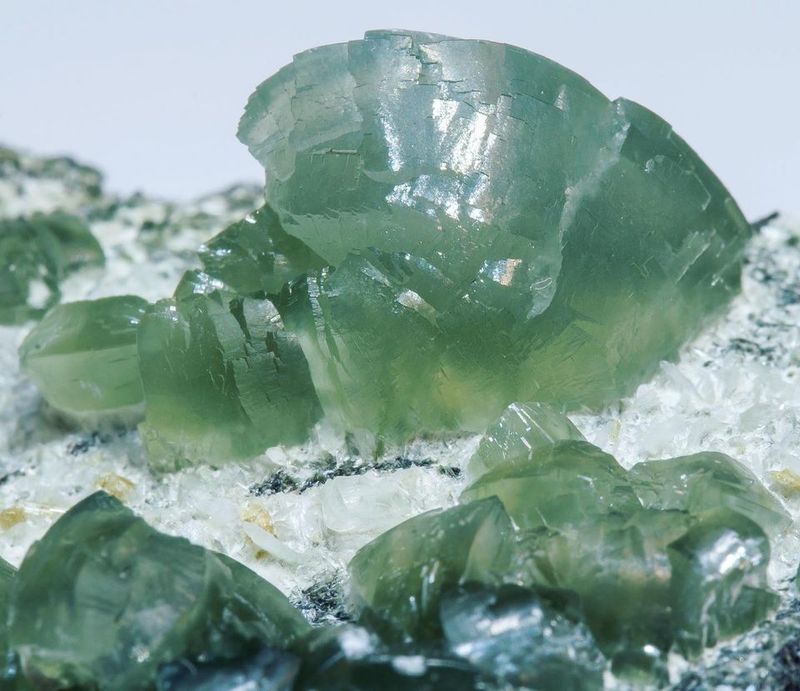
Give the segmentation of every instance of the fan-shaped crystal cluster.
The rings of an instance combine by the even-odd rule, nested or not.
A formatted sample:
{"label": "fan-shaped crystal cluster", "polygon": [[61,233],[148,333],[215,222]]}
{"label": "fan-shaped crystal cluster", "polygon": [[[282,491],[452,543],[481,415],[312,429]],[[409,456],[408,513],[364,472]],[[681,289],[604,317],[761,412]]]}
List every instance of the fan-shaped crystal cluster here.
{"label": "fan-shaped crystal cluster", "polygon": [[723,185],[668,124],[646,109],[625,99],[610,101],[581,77],[544,57],[507,45],[415,33],[377,31],[360,40],[306,51],[256,89],[241,120],[239,135],[266,170],[266,198],[284,233],[301,242],[328,266],[317,271],[298,265],[307,274],[292,285],[281,306],[287,326],[299,335],[324,411],[347,429],[363,429],[400,440],[424,430],[463,429],[480,431],[512,400],[540,400],[568,406],[601,404],[629,391],[677,348],[738,289],[741,253],[750,228]]}

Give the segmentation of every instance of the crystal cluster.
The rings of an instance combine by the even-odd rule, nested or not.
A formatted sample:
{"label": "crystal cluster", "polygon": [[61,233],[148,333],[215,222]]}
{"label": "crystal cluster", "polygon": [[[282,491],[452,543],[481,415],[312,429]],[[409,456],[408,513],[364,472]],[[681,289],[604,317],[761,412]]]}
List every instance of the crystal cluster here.
{"label": "crystal cluster", "polygon": [[[745,467],[725,455],[707,453],[685,458],[644,462],[627,471],[611,456],[584,441],[577,440],[570,422],[551,409],[513,404],[488,432],[469,467],[481,469],[462,494],[460,506],[411,518],[361,549],[350,564],[353,603],[364,621],[374,621],[400,639],[425,640],[442,636],[452,626],[444,603],[450,590],[476,581],[490,589],[505,583],[562,594],[558,611],[586,624],[571,633],[585,641],[588,636],[620,675],[663,676],[666,653],[676,650],[691,658],[719,640],[748,629],[776,606],[779,597],[766,586],[766,570],[770,557],[769,536],[788,526],[790,520],[780,504]],[[512,678],[524,674],[525,656],[510,664]],[[492,648],[491,624],[481,620],[485,638],[480,644]],[[543,441],[544,428],[551,430],[550,440]]]}

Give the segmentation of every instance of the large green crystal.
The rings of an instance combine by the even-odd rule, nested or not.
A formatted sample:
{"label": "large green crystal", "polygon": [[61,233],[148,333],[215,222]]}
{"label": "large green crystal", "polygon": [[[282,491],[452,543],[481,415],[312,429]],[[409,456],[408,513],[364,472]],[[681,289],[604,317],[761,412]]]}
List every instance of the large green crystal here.
{"label": "large green crystal", "polygon": [[80,418],[89,416],[140,417],[142,410],[143,398],[136,344],[138,324],[149,308],[146,301],[136,296],[118,296],[89,301],[74,302],[56,306],[34,327],[20,347],[21,365],[36,383],[46,401],[56,409],[71,416]]}
{"label": "large green crystal", "polygon": [[[181,283],[178,299],[159,301],[142,321],[138,336],[138,349],[145,400],[145,420],[139,428],[153,468],[169,471],[197,461],[215,462],[256,455],[272,445],[299,443],[307,439],[311,427],[319,415],[319,405],[309,375],[305,358],[294,337],[282,328],[281,321],[271,302],[265,299],[233,298],[226,292],[213,289],[207,295],[201,291],[206,284],[195,274],[194,279]],[[196,292],[191,289],[193,281],[201,281]]]}
{"label": "large green crystal", "polygon": [[43,688],[88,688],[143,689],[152,686],[159,666],[181,658],[189,661],[234,658],[265,644],[284,648],[306,633],[308,624],[279,591],[237,561],[156,531],[112,497],[100,491],[71,508],[26,555],[18,573],[10,607],[9,636],[11,649],[19,655],[25,675]]}
{"label": "large green crystal", "polygon": [[238,135],[267,170],[266,197],[284,230],[336,270],[314,271],[293,286],[285,307],[286,324],[299,334],[325,412],[347,429],[363,429],[400,441],[418,432],[457,429],[480,430],[513,400],[537,400],[569,407],[601,404],[629,391],[666,359],[736,292],[748,225],[723,185],[665,121],[624,98],[610,101],[579,76],[545,58],[511,46],[408,32],[378,31],[360,40],[306,51],[256,89],[241,121]]}
{"label": "large green crystal", "polygon": [[497,583],[509,568],[512,542],[511,524],[500,502],[495,497],[441,511],[432,511],[413,518],[388,531],[361,549],[352,560],[349,567],[353,605],[358,613],[392,635],[400,637],[429,637],[439,634],[438,611],[441,590],[469,581]]}
{"label": "large green crystal", "polygon": [[58,212],[50,214],[38,214],[25,218],[0,220],[0,324],[13,324],[40,317],[46,310],[60,299],[60,282],[65,276],[83,266],[101,266],[104,262],[104,255],[100,245],[82,221],[75,217]]}

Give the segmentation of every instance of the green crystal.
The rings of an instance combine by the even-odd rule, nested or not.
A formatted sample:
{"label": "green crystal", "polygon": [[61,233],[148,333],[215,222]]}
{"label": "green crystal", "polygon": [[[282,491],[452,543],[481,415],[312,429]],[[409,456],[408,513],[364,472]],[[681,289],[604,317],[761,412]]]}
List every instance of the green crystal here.
{"label": "green crystal", "polygon": [[640,504],[628,480],[626,472],[613,457],[586,442],[578,441],[564,441],[533,451],[528,462],[498,467],[479,478],[462,492],[461,501],[472,501],[492,496],[498,496],[515,524],[524,530],[543,526],[551,528],[589,524],[609,513],[628,514],[640,508]]}
{"label": "green crystal", "polygon": [[586,691],[603,688],[602,673],[606,662],[597,649],[591,634],[581,622],[566,617],[558,610],[564,608],[564,596],[560,593],[556,594],[561,601],[554,608],[548,600],[555,594],[538,592],[512,585],[490,588],[473,584],[445,594],[442,599],[441,616],[445,638],[450,649],[500,681],[518,687],[541,689],[559,688]]}
{"label": "green crystal", "polygon": [[[778,600],[766,586],[765,571],[769,556],[769,541],[755,521],[772,521],[772,526],[785,525],[785,515],[776,500],[740,465],[721,454],[702,454],[691,458],[646,462],[627,472],[612,457],[583,441],[558,441],[506,461],[485,473],[463,491],[462,502],[498,496],[517,528],[513,559],[505,578],[529,585],[557,587],[575,592],[592,633],[617,674],[629,678],[665,679],[665,656],[674,646],[691,657],[716,641],[743,631],[765,617]],[[530,434],[524,426],[505,440],[505,447],[519,445]]]}
{"label": "green crystal", "polygon": [[9,633],[11,649],[18,654],[26,677],[46,688],[86,688],[143,689],[153,684],[160,665],[182,658],[187,660],[236,658],[260,645],[287,646],[307,632],[308,624],[277,589],[237,562],[225,556],[157,532],[112,497],[100,491],[74,506],[30,549],[19,570],[10,606]]}
{"label": "green crystal", "polygon": [[160,671],[156,691],[292,691],[293,683],[298,671],[299,659],[292,653],[272,648],[265,648],[243,658],[219,662],[188,663],[181,661],[165,666]]}
{"label": "green crystal", "polygon": [[199,252],[205,271],[211,276],[223,282],[241,295],[256,296],[280,292],[284,285],[311,270],[322,268],[326,264],[300,241],[283,230],[274,211],[266,206],[256,211],[245,219],[230,226],[202,246]]}
{"label": "green crystal", "polygon": [[266,198],[284,230],[332,267],[296,280],[282,309],[288,327],[297,331],[325,412],[344,429],[366,429],[392,440],[451,428],[480,431],[512,401],[537,400],[571,408],[600,405],[630,391],[725,305],[738,288],[742,252],[751,229],[722,184],[667,123],[634,102],[608,99],[579,76],[541,56],[506,45],[408,32],[378,31],[360,40],[305,51],[255,90],[240,123],[239,136],[266,169]]}
{"label": "green crystal", "polygon": [[477,450],[470,459],[467,467],[469,476],[474,479],[496,467],[530,460],[533,452],[542,447],[564,440],[584,440],[583,436],[567,417],[549,405],[540,403],[514,403],[507,408],[496,422],[487,429]]}
{"label": "green crystal", "polygon": [[58,305],[49,311],[27,336],[20,348],[21,366],[36,383],[46,401],[57,410],[77,418],[104,416],[137,418],[141,416],[143,399],[136,343],[138,325],[150,306],[146,301],[138,297],[128,295]]}
{"label": "green crystal", "polygon": [[699,655],[705,647],[715,645],[718,640],[746,631],[756,622],[765,618],[777,605],[780,598],[766,588],[766,572],[770,555],[769,541],[763,530],[749,518],[726,509],[706,515],[681,538],[670,545],[669,556],[672,566],[671,594],[674,625],[677,631],[678,644],[685,655]]}
{"label": "green crystal", "polygon": [[743,515],[758,523],[765,532],[774,535],[791,524],[791,519],[780,503],[745,466],[722,453],[706,452],[690,456],[637,463],[630,471],[630,477],[644,506],[666,509],[682,509],[694,514],[698,514],[724,507]]}
{"label": "green crystal", "polygon": [[502,506],[496,497],[444,510],[435,510],[410,519],[383,534],[359,550],[349,565],[352,601],[357,614],[389,633],[401,637],[430,637],[439,634],[438,614],[439,600],[443,588],[469,581],[496,583],[509,566],[512,542],[512,526]]}
{"label": "green crystal", "polygon": [[8,669],[9,664],[8,635],[8,631],[7,622],[12,588],[16,571],[8,562],[0,558],[0,681],[7,681],[10,673]]}
{"label": "green crystal", "polygon": [[298,691],[373,691],[377,689],[396,691],[459,691],[495,688],[487,683],[490,677],[458,657],[441,650],[436,644],[429,646],[416,642],[413,647],[384,645],[374,634],[361,627],[350,625],[315,630],[304,643],[304,657],[300,675],[294,688]]}
{"label": "green crystal", "polygon": [[[231,297],[224,291],[203,292],[201,276],[195,274],[179,286],[179,299],[160,300],[143,319],[138,332],[138,350],[145,400],[145,420],[139,427],[153,469],[170,470],[200,461],[215,462],[257,455],[272,445],[300,443],[307,439],[311,427],[318,417],[318,405],[304,356],[294,337],[283,330],[280,318],[269,300]],[[190,285],[199,279],[202,287],[193,292]]]}
{"label": "green crystal", "polygon": [[80,219],[60,212],[50,214],[38,214],[25,218],[0,220],[0,281],[0,324],[17,324],[43,315],[49,307],[60,300],[60,283],[67,275],[84,266],[103,266],[104,256],[101,246]]}

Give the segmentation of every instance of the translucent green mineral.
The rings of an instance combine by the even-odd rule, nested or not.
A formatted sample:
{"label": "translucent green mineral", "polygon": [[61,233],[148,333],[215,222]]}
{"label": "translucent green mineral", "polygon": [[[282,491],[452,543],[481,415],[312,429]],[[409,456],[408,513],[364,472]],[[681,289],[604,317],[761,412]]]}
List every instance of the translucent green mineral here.
{"label": "translucent green mineral", "polygon": [[284,648],[309,630],[303,618],[277,589],[248,569],[225,556],[157,532],[112,497],[100,491],[74,506],[30,549],[19,570],[10,605],[9,636],[11,649],[19,656],[25,676],[44,688],[83,688],[144,689],[153,686],[159,666],[182,658],[188,662],[236,658],[264,644]]}
{"label": "translucent green mineral", "polygon": [[311,270],[322,268],[326,264],[303,243],[283,230],[274,211],[265,205],[241,221],[230,226],[202,246],[199,252],[205,271],[241,295],[255,296],[279,293],[285,284]]}
{"label": "translucent green mineral", "polygon": [[485,583],[499,583],[503,573],[508,570],[512,543],[512,526],[501,504],[495,497],[448,509],[432,511],[413,518],[388,531],[361,549],[349,564],[352,602],[357,613],[391,635],[401,638],[434,636],[439,633],[438,610],[441,590],[469,581]]}
{"label": "translucent green mineral", "polygon": [[63,304],[52,308],[27,336],[20,348],[21,366],[36,383],[46,401],[55,409],[73,418],[81,419],[103,417],[138,419],[143,411],[143,398],[136,344],[138,325],[150,306],[146,301],[138,297],[127,295]]}
{"label": "translucent green mineral", "polygon": [[451,651],[473,663],[487,674],[515,688],[592,690],[603,688],[602,674],[605,667],[605,660],[595,645],[592,635],[581,621],[562,614],[569,595],[561,592],[536,591],[513,585],[491,588],[470,584],[447,593],[442,597],[441,618],[445,638]]}
{"label": "translucent green mineral", "polygon": [[0,558],[0,688],[6,688],[3,683],[11,684],[13,670],[9,668],[14,664],[9,654],[8,641],[8,629],[7,624],[11,592],[16,571],[8,562]]}
{"label": "translucent green mineral", "polygon": [[638,463],[630,470],[630,477],[642,502],[646,506],[664,509],[683,509],[695,515],[725,507],[737,512],[759,524],[764,531],[773,535],[790,525],[791,519],[776,497],[769,492],[748,468],[723,453],[705,452],[690,456]]}
{"label": "translucent green mineral", "polygon": [[536,400],[570,408],[602,404],[630,391],[725,305],[738,289],[742,252],[751,228],[719,180],[668,124],[646,109],[623,98],[611,101],[582,78],[548,59],[509,45],[400,31],[376,31],[361,40],[307,50],[256,89],[240,122],[239,137],[266,169],[266,199],[284,230],[331,267],[298,278],[282,308],[288,326],[298,334],[325,412],[347,430],[364,429],[397,441],[421,432],[454,429],[481,431],[511,402]]}
{"label": "translucent green mineral", "polygon": [[193,274],[179,286],[178,299],[160,300],[143,319],[138,332],[138,352],[145,399],[145,420],[139,428],[152,467],[161,470],[171,470],[199,462],[215,462],[256,455],[270,446],[304,442],[319,413],[319,405],[309,375],[306,360],[294,336],[283,330],[280,318],[271,302],[265,299],[237,298],[207,282],[201,274]]}
{"label": "translucent green mineral", "polygon": [[60,300],[60,283],[65,276],[84,266],[103,266],[104,255],[101,247],[88,228],[80,219],[60,212],[50,214],[35,214],[29,217],[14,219],[0,219],[0,303],[0,324],[17,324],[43,315],[47,309]]}
{"label": "translucent green mineral", "polygon": [[[666,679],[665,655],[676,648],[689,657],[698,655],[705,646],[745,630],[765,617],[778,601],[765,583],[770,544],[758,521],[784,526],[785,517],[779,504],[752,475],[731,459],[719,453],[644,463],[627,472],[612,457],[584,441],[566,440],[545,445],[492,468],[463,490],[461,501],[475,501],[498,496],[516,527],[514,553],[504,580],[526,585],[555,587],[574,592],[587,623],[600,649],[611,660],[614,671],[621,676]],[[512,446],[520,444],[530,432],[524,426],[506,441]]]}

